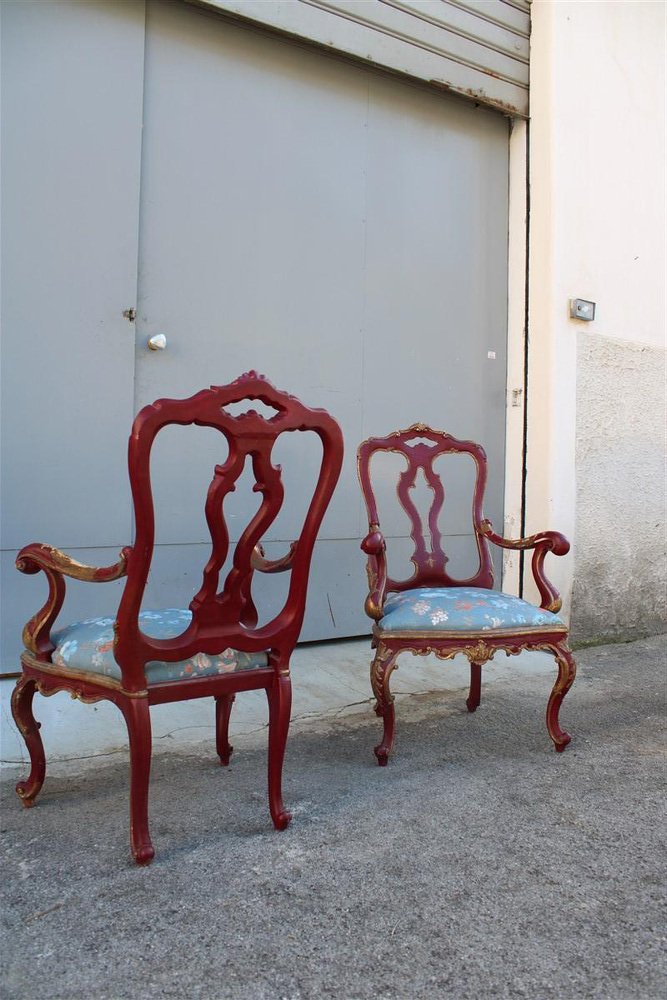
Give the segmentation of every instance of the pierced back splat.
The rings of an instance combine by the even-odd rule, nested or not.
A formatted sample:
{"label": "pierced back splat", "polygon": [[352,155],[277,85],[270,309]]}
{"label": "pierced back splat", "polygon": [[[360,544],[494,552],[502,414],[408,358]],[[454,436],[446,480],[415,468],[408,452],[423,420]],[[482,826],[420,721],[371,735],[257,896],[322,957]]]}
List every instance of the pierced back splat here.
{"label": "pierced back splat", "polygon": [[[410,522],[410,534],[414,547],[411,559],[414,566],[413,576],[403,580],[387,579],[387,590],[395,591],[428,586],[468,586],[489,588],[493,586],[493,567],[488,543],[477,529],[483,521],[483,500],[487,474],[487,461],[483,447],[473,442],[459,440],[444,432],[435,430],[423,424],[416,424],[404,430],[396,432],[384,438],[370,438],[360,446],[358,454],[358,471],[371,529],[380,525],[377,502],[371,482],[370,465],[375,452],[390,452],[399,454],[405,459],[406,467],[399,477],[397,487],[398,499]],[[479,557],[478,571],[468,580],[459,580],[450,576],[446,569],[448,558],[443,549],[439,521],[445,501],[445,489],[441,477],[434,468],[434,461],[443,454],[468,454],[473,460],[477,469],[471,504],[472,523]],[[430,504],[423,518],[415,505],[412,497],[419,472],[423,475],[432,495]]]}
{"label": "pierced back splat", "polygon": [[[129,471],[135,510],[136,538],[128,563],[128,577],[118,614],[116,656],[123,668],[141,680],[144,663],[150,660],[178,661],[198,653],[218,654],[228,647],[250,652],[268,649],[276,651],[293,646],[302,625],[309,567],[316,535],[339,475],[343,453],[342,434],[336,422],[323,410],[306,408],[298,399],[276,389],[266,378],[250,371],[227,386],[214,386],[182,401],[164,399],[144,408],[135,419],[129,445]],[[155,521],[150,476],[150,452],[157,433],[168,424],[195,425],[215,428],[225,436],[229,449],[226,461],[216,467],[205,500],[205,515],[211,538],[211,552],[203,572],[202,585],[190,604],[192,623],[182,635],[170,640],[151,639],[139,630],[138,617],[153,553]],[[251,593],[257,546],[279,513],[284,497],[281,467],[271,462],[272,449],[281,433],[312,431],[318,435],[323,446],[318,478],[299,537],[290,552],[291,575],[287,600],[279,614],[260,628]],[[260,506],[243,531],[234,549],[231,568],[220,589],[220,574],[229,553],[230,537],[223,510],[225,498],[234,491],[248,461],[255,479],[254,490],[263,496]],[[253,408],[242,404],[255,400],[261,404]]]}

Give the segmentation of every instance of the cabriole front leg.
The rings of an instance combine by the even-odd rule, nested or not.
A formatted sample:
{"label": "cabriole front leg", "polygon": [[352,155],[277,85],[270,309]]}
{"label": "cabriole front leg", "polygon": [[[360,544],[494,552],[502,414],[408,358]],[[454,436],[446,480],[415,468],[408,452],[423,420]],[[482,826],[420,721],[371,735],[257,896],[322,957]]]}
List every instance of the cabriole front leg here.
{"label": "cabriole front leg", "polygon": [[30,757],[31,768],[28,780],[17,783],[16,791],[24,807],[31,807],[43,784],[46,767],[44,749],[39,730],[41,725],[34,717],[32,710],[32,703],[36,688],[36,680],[23,676],[18,681],[12,694],[11,705],[14,720],[25,742]]}
{"label": "cabriole front leg", "polygon": [[562,752],[571,740],[570,735],[559,726],[559,711],[564,698],[572,685],[576,675],[576,665],[572,654],[565,643],[560,643],[552,647],[558,666],[558,675],[549,699],[546,714],[546,722],[548,731],[557,752]]}
{"label": "cabriole front leg", "polygon": [[384,726],[382,741],[374,749],[379,766],[386,766],[393,745],[395,724],[394,697],[390,692],[389,685],[390,676],[395,667],[398,654],[390,650],[380,641],[375,657],[372,662],[370,674],[373,693],[376,699],[375,713],[382,717]]}

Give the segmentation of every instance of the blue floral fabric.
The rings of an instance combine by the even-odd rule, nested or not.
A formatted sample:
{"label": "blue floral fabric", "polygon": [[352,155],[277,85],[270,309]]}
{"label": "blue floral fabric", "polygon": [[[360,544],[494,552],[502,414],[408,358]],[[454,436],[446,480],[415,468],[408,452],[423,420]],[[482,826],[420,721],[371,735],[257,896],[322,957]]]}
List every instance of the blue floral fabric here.
{"label": "blue floral fabric", "polygon": [[[69,669],[95,673],[121,680],[121,672],[113,654],[113,618],[96,618],[72,624],[51,636],[56,648],[52,655],[53,663]],[[144,669],[149,684],[215,675],[268,666],[268,655],[263,652],[253,653],[241,652],[230,648],[217,655],[199,653],[185,661],[177,662],[149,661]],[[191,623],[192,615],[188,609],[165,609],[157,611],[144,611],[139,614],[139,627],[147,636],[157,639],[175,638],[184,632]]]}
{"label": "blue floral fabric", "polygon": [[557,615],[539,608],[519,598],[491,590],[466,587],[420,588],[389,594],[384,606],[384,616],[378,623],[378,628],[383,632],[463,631],[468,632],[489,631],[501,629],[508,630],[519,628],[565,628],[564,623]]}

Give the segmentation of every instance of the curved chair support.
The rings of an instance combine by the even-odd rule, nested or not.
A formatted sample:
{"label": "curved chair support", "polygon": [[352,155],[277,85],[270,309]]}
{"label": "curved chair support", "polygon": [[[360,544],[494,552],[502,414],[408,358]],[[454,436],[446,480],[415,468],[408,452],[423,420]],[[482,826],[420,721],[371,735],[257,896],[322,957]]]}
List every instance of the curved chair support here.
{"label": "curved chair support", "polygon": [[79,562],[55,547],[42,543],[31,543],[20,550],[16,559],[16,567],[20,572],[31,575],[43,571],[49,583],[49,593],[46,603],[30,620],[23,629],[23,640],[25,647],[41,659],[48,660],[54,649],[50,636],[50,630],[62,607],[66,591],[65,577],[85,582],[111,582],[127,575],[127,561],[132,549],[127,547],[122,550],[118,562],[108,567],[93,567]]}
{"label": "curved chair support", "polygon": [[18,681],[12,694],[11,705],[14,720],[25,741],[30,756],[31,768],[28,779],[17,784],[16,791],[24,807],[32,807],[44,781],[46,769],[44,748],[39,730],[41,725],[33,716],[32,704],[37,685],[34,679],[24,675]]}
{"label": "curved chair support", "polygon": [[380,642],[370,668],[370,676],[373,693],[376,699],[375,713],[383,718],[383,736],[380,744],[374,747],[374,753],[380,766],[386,766],[393,746],[395,723],[394,697],[391,693],[389,684],[391,675],[396,666],[398,652],[389,649],[384,643]]}
{"label": "curved chair support", "polygon": [[524,538],[518,539],[506,539],[494,532],[490,519],[484,519],[478,527],[478,533],[497,546],[505,549],[524,550],[535,549],[531,565],[534,579],[540,593],[541,601],[540,607],[553,613],[557,613],[562,608],[562,601],[556,588],[547,578],[544,573],[544,563],[546,555],[551,552],[559,556],[569,553],[570,545],[566,538],[559,532],[547,531]]}
{"label": "curved chair support", "polygon": [[270,813],[276,830],[285,830],[293,816],[284,807],[282,795],[282,769],[289,727],[292,695],[289,670],[277,671],[271,685],[266,689],[269,707],[268,788]]}
{"label": "curved chair support", "polygon": [[258,571],[269,574],[283,572],[291,569],[292,567],[298,543],[292,542],[287,554],[279,559],[273,560],[266,560],[263,546],[260,544],[255,545],[251,558],[251,568]]}
{"label": "curved chair support", "polygon": [[222,766],[228,766],[233,749],[233,747],[229,742],[228,735],[229,723],[231,712],[235,699],[234,693],[217,696],[215,699],[216,713],[216,749]]}
{"label": "curved chair support", "polygon": [[148,797],[151,760],[151,724],[148,698],[126,698],[118,702],[127,724],[130,755],[130,841],[132,853],[137,863],[141,865],[149,865],[155,853],[150,837],[148,821]]}
{"label": "curved chair support", "polygon": [[551,648],[558,664],[558,675],[549,699],[546,712],[546,723],[548,731],[557,752],[562,752],[571,740],[571,736],[559,726],[559,713],[562,702],[574,682],[576,674],[576,663],[565,641],[554,644]]}

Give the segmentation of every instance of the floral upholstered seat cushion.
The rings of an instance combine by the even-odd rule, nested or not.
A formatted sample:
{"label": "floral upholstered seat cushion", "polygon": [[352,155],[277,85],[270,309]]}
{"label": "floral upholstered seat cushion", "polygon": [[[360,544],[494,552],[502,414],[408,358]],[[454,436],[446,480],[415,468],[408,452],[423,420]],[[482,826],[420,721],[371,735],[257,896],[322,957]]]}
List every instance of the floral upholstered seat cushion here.
{"label": "floral upholstered seat cushion", "polygon": [[464,631],[469,632],[526,629],[565,629],[565,625],[557,615],[537,607],[519,598],[496,591],[469,587],[445,587],[441,588],[420,588],[390,594],[384,605],[384,616],[378,623],[379,631],[387,633]]}
{"label": "floral upholstered seat cushion", "polygon": [[[52,655],[53,663],[68,669],[96,673],[120,680],[122,675],[113,653],[113,618],[96,618],[72,624],[51,636],[56,647]],[[184,661],[178,662],[151,661],[146,664],[145,672],[149,683],[156,683],[217,675],[268,666],[268,656],[265,652],[247,653],[228,648],[218,655],[200,653]],[[139,627],[147,636],[157,639],[175,638],[184,632],[190,624],[192,617],[191,611],[183,609],[166,609],[155,611],[144,611],[139,614]]]}

